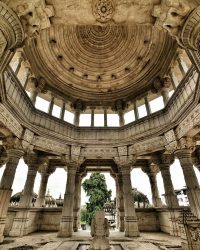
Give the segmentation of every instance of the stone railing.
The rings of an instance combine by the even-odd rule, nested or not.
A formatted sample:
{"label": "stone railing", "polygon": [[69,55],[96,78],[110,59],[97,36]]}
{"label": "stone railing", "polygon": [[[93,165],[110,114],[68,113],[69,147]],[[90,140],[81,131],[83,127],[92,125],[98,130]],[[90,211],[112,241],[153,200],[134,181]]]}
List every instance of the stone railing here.
{"label": "stone railing", "polygon": [[42,136],[45,134],[45,137],[58,140],[66,143],[67,142],[95,143],[98,140],[100,144],[109,143],[119,143],[123,141],[128,143],[144,139],[142,138],[148,139],[148,136],[154,137],[162,134],[170,129],[180,123],[180,119],[184,119],[189,112],[197,105],[198,101],[196,95],[200,95],[198,91],[195,91],[198,86],[198,74],[194,67],[191,67],[178,87],[172,97],[168,102],[164,109],[119,128],[114,127],[77,127],[43,112],[38,110],[34,107],[24,89],[11,69],[7,69],[4,74],[4,86],[1,93],[3,105],[11,114],[13,113],[18,121],[20,126],[27,127],[35,133]]}

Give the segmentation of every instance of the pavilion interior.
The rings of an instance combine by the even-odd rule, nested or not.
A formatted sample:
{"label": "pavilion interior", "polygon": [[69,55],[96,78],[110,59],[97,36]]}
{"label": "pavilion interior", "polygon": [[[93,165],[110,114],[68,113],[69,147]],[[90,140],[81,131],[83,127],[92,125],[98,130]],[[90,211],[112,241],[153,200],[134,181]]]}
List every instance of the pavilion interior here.
{"label": "pavilion interior", "polygon": [[[6,165],[0,184],[0,246],[5,237],[22,237],[38,231],[56,231],[58,237],[67,238],[80,234],[80,194],[82,179],[90,172],[109,172],[116,182],[116,229],[126,237],[132,239],[139,236],[142,232],[163,232],[180,239],[182,249],[200,249],[200,192],[199,183],[194,170],[194,166],[200,170],[200,84],[199,80],[200,66],[200,4],[199,0],[148,0],[144,1],[132,0],[15,0],[0,0],[0,162],[1,166]],[[44,202],[49,176],[54,174],[56,168],[64,168],[67,173],[66,189],[62,208],[45,208]],[[132,187],[130,173],[134,168],[140,168],[149,178],[152,194],[152,208],[135,208],[132,196]],[[187,194],[190,206],[185,208],[179,205],[170,174],[170,167],[175,159],[179,159],[187,188]],[[19,206],[13,208],[9,205],[17,165],[22,157],[28,167],[27,179],[20,200]],[[35,206],[31,206],[34,181],[38,171],[41,175],[41,183]],[[162,203],[157,184],[156,174],[161,172],[164,184],[166,207]]]}

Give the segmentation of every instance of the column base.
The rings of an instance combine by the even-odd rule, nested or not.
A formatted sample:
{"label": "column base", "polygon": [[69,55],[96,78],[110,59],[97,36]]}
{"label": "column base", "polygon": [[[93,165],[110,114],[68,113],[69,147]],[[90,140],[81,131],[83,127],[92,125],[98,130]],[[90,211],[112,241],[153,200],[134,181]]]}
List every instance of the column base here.
{"label": "column base", "polygon": [[67,216],[63,216],[61,220],[60,227],[60,229],[58,233],[58,237],[72,237],[73,235],[73,217]]}
{"label": "column base", "polygon": [[125,218],[125,236],[128,237],[139,237],[140,235],[138,228],[137,218],[136,217],[128,216],[126,217]]}

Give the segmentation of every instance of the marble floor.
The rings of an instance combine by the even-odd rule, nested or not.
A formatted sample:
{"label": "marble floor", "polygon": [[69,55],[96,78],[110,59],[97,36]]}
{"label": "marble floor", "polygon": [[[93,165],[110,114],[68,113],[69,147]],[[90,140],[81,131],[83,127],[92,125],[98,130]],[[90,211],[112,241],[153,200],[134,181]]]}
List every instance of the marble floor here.
{"label": "marble floor", "polygon": [[[58,238],[56,232],[51,232],[39,231],[23,237],[5,237],[4,242],[0,244],[0,250],[63,250],[75,250],[79,248],[79,250],[89,249],[88,248],[91,240],[90,231],[81,231],[74,233],[73,237],[69,238]],[[181,242],[180,237],[174,237],[169,235],[165,233],[157,232],[142,232],[140,237],[129,238],[125,237],[122,233],[116,230],[110,232],[109,239],[113,249],[116,250],[120,249],[120,245],[125,250],[176,250],[181,249]]]}

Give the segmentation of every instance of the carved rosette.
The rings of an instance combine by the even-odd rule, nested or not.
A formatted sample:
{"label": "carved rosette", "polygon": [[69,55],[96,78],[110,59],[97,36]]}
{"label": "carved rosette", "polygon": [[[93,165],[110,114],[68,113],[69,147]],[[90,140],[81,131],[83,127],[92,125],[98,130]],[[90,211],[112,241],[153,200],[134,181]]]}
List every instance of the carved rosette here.
{"label": "carved rosette", "polygon": [[199,6],[190,14],[185,23],[182,30],[181,37],[183,44],[185,47],[198,50],[200,49],[200,6]]}
{"label": "carved rosette", "polygon": [[15,13],[6,5],[1,1],[0,4],[0,56],[6,50],[13,49],[19,47],[24,39],[24,35],[23,28],[19,19]]}
{"label": "carved rosette", "polygon": [[111,0],[96,0],[94,3],[93,8],[93,12],[94,16],[97,20],[98,21],[103,23],[108,21],[111,20],[112,17],[114,13],[114,6]]}

